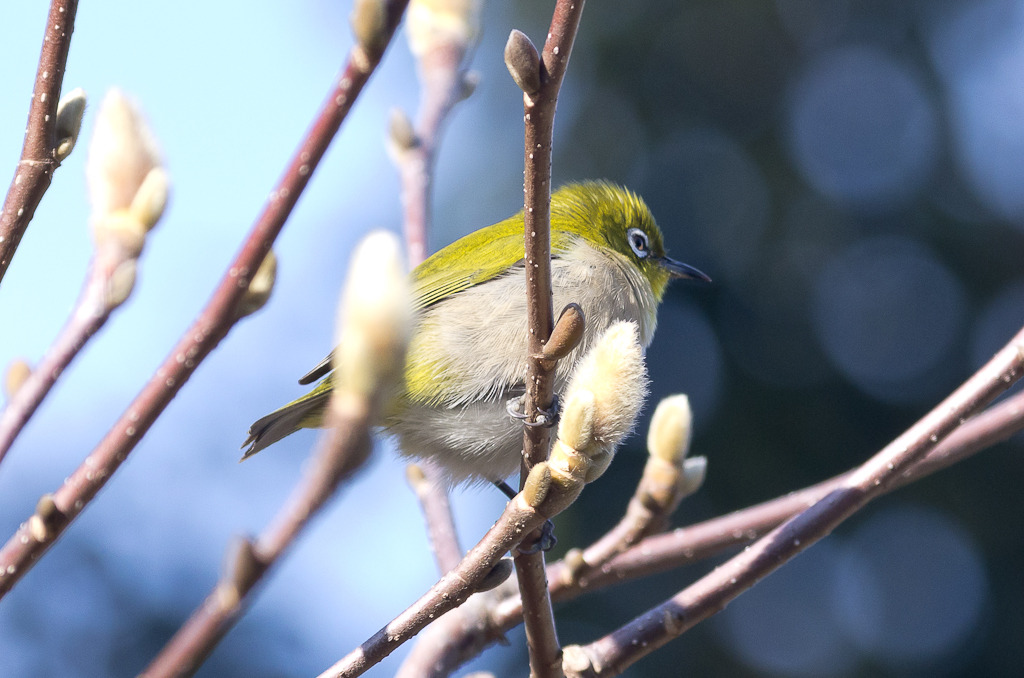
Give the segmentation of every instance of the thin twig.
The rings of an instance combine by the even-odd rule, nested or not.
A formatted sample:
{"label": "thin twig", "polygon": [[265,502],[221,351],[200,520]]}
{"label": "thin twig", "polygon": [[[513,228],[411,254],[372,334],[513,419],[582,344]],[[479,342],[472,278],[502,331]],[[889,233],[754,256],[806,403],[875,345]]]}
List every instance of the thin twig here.
{"label": "thin twig", "polygon": [[280,559],[312,517],[333,494],[343,479],[360,467],[372,449],[370,408],[367,402],[347,398],[343,407],[329,407],[326,435],[315,455],[313,467],[269,528],[254,541],[243,540],[235,551],[226,573],[200,606],[140,675],[150,678],[192,675],[243,612],[247,597],[271,567]]}
{"label": "thin twig", "polygon": [[51,0],[30,108],[22,153],[0,215],[0,281],[2,281],[17,248],[42,198],[51,183],[53,173],[60,163],[55,154],[58,141],[56,137],[57,110],[78,4],[78,0]]}
{"label": "thin twig", "polygon": [[[550,269],[550,220],[551,170],[554,118],[559,90],[566,71],[584,5],[584,0],[558,0],[539,63],[539,89],[532,91],[533,73],[526,73],[524,96],[524,227],[529,363],[526,381],[525,411],[532,422],[536,422],[541,411],[550,409],[553,401],[554,365],[538,358],[553,329],[552,295]],[[557,635],[546,578],[543,552],[525,553],[521,551],[515,555],[517,577],[524,605],[524,617],[532,677],[561,676],[561,650]],[[550,430],[543,426],[526,426],[524,430],[524,461],[521,486],[529,469],[547,458],[550,444]]]}
{"label": "thin twig", "polygon": [[[416,56],[421,87],[421,97],[415,127],[411,129],[403,113],[393,113],[390,138],[393,158],[400,173],[404,231],[410,269],[418,266],[427,256],[431,218],[432,190],[436,155],[443,127],[454,106],[464,99],[470,89],[463,63],[476,44],[479,33],[479,6],[467,2],[454,9],[446,5],[412,0],[406,29],[412,50]],[[443,473],[433,463],[419,465],[420,473],[410,467],[409,477],[422,507],[430,543],[441,575],[455,567],[462,558],[462,549],[459,543]]]}
{"label": "thin twig", "polygon": [[528,504],[520,493],[506,505],[505,510],[476,546],[472,548],[455,568],[447,573],[420,599],[358,647],[321,674],[320,678],[350,678],[360,675],[379,662],[437,618],[461,605],[473,594],[506,552],[517,544],[522,536],[540,527],[547,518],[545,514]]}
{"label": "thin twig", "polygon": [[[238,317],[239,304],[253,275],[257,271],[327,148],[382,56],[383,49],[369,50],[358,44],[351,52],[341,76],[335,84],[237,255],[198,318],[180,339],[163,364],[99,444],[52,496],[59,519],[48,522],[54,527],[43,534],[33,534],[28,527],[32,520],[26,521],[0,550],[0,597],[6,594],[43,554],[113,474],[200,363],[226,335]],[[391,0],[387,5],[385,30],[387,43],[397,26],[408,0]]]}
{"label": "thin twig", "polygon": [[430,231],[432,190],[435,162],[443,128],[453,108],[472,91],[472,83],[462,64],[475,46],[479,35],[479,6],[471,2],[448,6],[444,3],[412,1],[407,29],[412,49],[417,58],[418,73],[421,86],[421,96],[415,127],[406,132],[408,121],[402,117],[398,122],[393,118],[391,140],[395,161],[401,175],[404,232],[411,266],[415,267],[425,259],[428,251],[427,236]]}
{"label": "thin twig", "polygon": [[454,568],[464,556],[459,542],[446,484],[440,468],[426,460],[418,464],[408,464],[406,476],[420,504],[424,517],[430,545],[440,574],[444,574]]}
{"label": "thin twig", "polygon": [[126,264],[133,266],[139,254],[130,247],[126,247],[117,238],[106,238],[98,241],[86,280],[79,298],[66,324],[41,361],[12,396],[0,414],[0,461],[2,461],[16,438],[64,371],[93,335],[103,326],[119,303],[112,303],[111,288],[117,285],[115,279]]}
{"label": "thin twig", "polygon": [[93,264],[91,268],[79,299],[67,322],[52,345],[24,382],[12,396],[0,414],[0,462],[4,458],[14,441],[63,372],[88,341],[105,323],[110,315],[110,310],[104,300],[109,278]]}
{"label": "thin twig", "polygon": [[879,452],[844,478],[842,483],[810,507],[794,516],[734,557],[676,595],[608,635],[584,647],[566,648],[567,676],[616,676],[640,659],[722,609],[736,597],[802,551],[830,533],[835,527],[870,501],[898,484],[903,474],[923,459],[938,443],[1017,380],[1024,371],[1024,333],[1023,329],[989,362],[935,408]]}
{"label": "thin twig", "polygon": [[[485,648],[493,643],[506,641],[504,632],[496,630],[494,626],[486,623],[491,616],[490,612],[501,597],[499,592],[504,587],[474,595],[462,605],[443,616],[431,624],[417,637],[417,641],[395,674],[393,678],[416,678],[451,676],[458,668],[481,653]],[[514,589],[514,580],[509,579],[505,584],[512,583]]]}
{"label": "thin twig", "polygon": [[[603,567],[574,584],[560,574],[565,563],[553,563],[549,570],[554,598],[560,600],[574,590],[590,590],[676,568],[711,557],[729,549],[749,543],[815,503],[849,481],[852,470],[822,482],[769,501],[664,534],[650,537],[611,560]],[[993,406],[969,420],[943,440],[921,460],[900,475],[886,492],[897,489],[963,460],[1008,438],[1024,429],[1024,393],[1019,393]]]}

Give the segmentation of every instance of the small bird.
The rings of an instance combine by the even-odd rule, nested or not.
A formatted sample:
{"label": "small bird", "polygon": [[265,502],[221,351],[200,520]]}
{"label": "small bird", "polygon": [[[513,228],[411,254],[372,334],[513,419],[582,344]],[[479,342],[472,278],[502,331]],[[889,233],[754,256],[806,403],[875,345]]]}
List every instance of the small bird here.
{"label": "small bird", "polygon": [[[384,431],[396,437],[403,456],[435,460],[453,485],[468,481],[500,483],[520,468],[523,423],[508,414],[508,401],[522,396],[527,368],[527,329],[523,237],[523,212],[467,235],[429,257],[410,273],[415,318],[399,394],[384,408]],[[562,391],[575,363],[611,323],[620,320],[636,322],[642,347],[650,345],[656,326],[657,308],[672,277],[711,281],[698,269],[667,257],[660,230],[646,204],[633,192],[602,180],[568,184],[551,195],[551,277],[555,311],[575,301],[585,313],[585,329],[579,345],[556,367],[555,394]],[[309,393],[254,422],[244,444],[244,459],[301,428],[321,426],[332,386],[330,355],[298,381],[304,385],[323,378]]]}

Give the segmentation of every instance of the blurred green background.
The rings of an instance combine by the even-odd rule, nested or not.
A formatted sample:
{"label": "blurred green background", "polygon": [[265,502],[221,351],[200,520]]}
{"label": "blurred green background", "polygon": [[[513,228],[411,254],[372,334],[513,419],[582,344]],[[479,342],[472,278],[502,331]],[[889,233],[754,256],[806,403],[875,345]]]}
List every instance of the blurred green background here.
{"label": "blurred green background", "polygon": [[[648,358],[655,397],[686,391],[696,412],[693,453],[709,457],[708,482],[679,512],[682,525],[762,501],[849,469],[907,428],[1024,325],[1024,3],[1017,0],[709,1],[588,3],[559,104],[554,165],[555,184],[584,177],[617,180],[643,195],[659,220],[672,255],[711,274],[715,284],[671,286]],[[0,675],[135,675],[214,583],[230,536],[264,526],[294,484],[315,434],[300,434],[239,467],[237,449],[251,420],[301,392],[294,381],[327,352],[347,251],[367,228],[399,228],[398,181],[383,151],[387,110],[417,106],[414,65],[401,35],[308,189],[276,248],[281,262],[275,295],[264,311],[239,326],[200,369],[98,500],[0,606]],[[68,373],[0,469],[0,533],[9,534],[88,452],[163,358],[224,269],[328,86],[348,45],[347,6],[315,0],[257,10],[245,2],[216,1],[156,8],[119,1],[81,8],[64,87],[85,86],[94,105],[111,84],[135,94],[153,122],[175,182],[173,204],[143,258],[139,289]],[[1023,662],[1021,444],[1018,438],[880,500],[712,619],[629,670],[630,676],[1015,676]],[[317,523],[200,673],[205,676],[305,676],[319,672],[398,613],[436,578],[416,508],[394,457],[384,444],[375,461]],[[475,94],[456,109],[439,156],[434,249],[521,207],[521,99],[502,63],[502,46],[512,27],[542,43],[553,2],[487,3],[482,41],[470,65],[482,78]],[[69,310],[89,258],[81,147],[61,169],[0,291],[0,359],[38,358]],[[1,24],[0,170],[16,163],[45,13],[42,3],[20,3]],[[713,561],[595,594],[556,608],[562,641],[584,643],[620,625],[708,571]],[[559,550],[595,539],[620,516],[644,465],[640,435],[558,523]],[[471,488],[453,497],[466,545],[483,533],[503,505],[497,493]],[[506,675],[526,674],[521,632],[471,666]],[[401,652],[370,675],[394,674]]]}

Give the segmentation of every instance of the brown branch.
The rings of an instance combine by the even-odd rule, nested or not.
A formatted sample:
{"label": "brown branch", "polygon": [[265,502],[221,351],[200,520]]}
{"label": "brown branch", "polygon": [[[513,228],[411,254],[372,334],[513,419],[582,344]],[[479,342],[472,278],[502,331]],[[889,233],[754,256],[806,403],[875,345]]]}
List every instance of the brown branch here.
{"label": "brown branch", "polygon": [[[770,501],[660,535],[649,537],[585,576],[576,578],[568,570],[573,566],[563,561],[549,564],[550,594],[558,602],[573,599],[582,594],[690,564],[753,541],[841,486],[854,471],[841,475]],[[502,601],[494,605],[462,607],[445,616],[430,628],[438,642],[422,650],[419,665],[456,668],[479,653],[522,621],[522,605],[516,586],[507,584],[494,592]],[[938,471],[1009,438],[1024,429],[1024,393],[1018,393],[991,407],[964,423],[883,491],[889,492]]]}
{"label": "brown branch", "polygon": [[707,460],[702,457],[687,459],[690,444],[692,413],[686,395],[676,395],[664,399],[658,404],[651,421],[648,434],[648,457],[642,476],[621,520],[604,535],[585,549],[573,549],[566,554],[560,575],[573,580],[586,578],[589,574],[603,567],[611,558],[649,536],[663,531],[668,525],[671,517],[683,499],[696,491],[703,482]]}
{"label": "brown branch", "polygon": [[[38,366],[10,398],[0,417],[0,461],[62,373],[88,341],[126,299],[134,286],[137,264],[149,232],[160,219],[167,201],[168,181],[150,132],[140,112],[127,97],[115,90],[106,97],[98,112],[87,171],[93,208],[90,219],[95,245],[92,261],[78,301],[63,329]],[[74,118],[79,123],[85,99],[79,95]],[[75,131],[65,149],[69,151],[77,136]],[[69,106],[65,103],[58,116]]]}
{"label": "brown branch", "polygon": [[[412,606],[359,647],[322,674],[320,678],[360,675],[436,619],[462,604],[473,592],[492,589],[510,573],[498,565],[504,553],[575,501],[587,480],[599,475],[603,467],[594,458],[608,449],[604,445],[617,445],[625,431],[618,435],[603,429],[610,439],[608,443],[598,443],[594,413],[606,405],[615,406],[620,402],[597,404],[593,393],[587,392],[592,409],[585,412],[582,406],[563,419],[561,433],[566,421],[575,422],[565,438],[585,442],[579,450],[560,437],[550,461],[540,464],[531,471],[522,491],[511,499],[496,523],[452,571],[448,573]],[[633,377],[639,379],[635,366],[641,359],[641,349],[633,332],[619,332],[611,341],[604,342],[610,350],[622,355]],[[630,347],[620,340],[629,338]],[[583,403],[582,395],[576,402]]]}
{"label": "brown branch", "polygon": [[[551,408],[553,400],[554,365],[540,357],[553,329],[552,293],[550,271],[550,212],[553,127],[558,94],[568,63],[584,5],[584,0],[557,0],[542,54],[537,61],[535,48],[523,33],[513,32],[506,47],[506,63],[515,80],[524,91],[524,235],[529,359],[524,407],[528,423],[537,423],[542,412]],[[561,676],[561,649],[558,641],[545,572],[543,552],[519,552],[515,556],[517,576],[524,606],[524,618],[530,658],[531,677]],[[544,426],[524,427],[524,458],[521,487],[530,469],[547,459],[550,443],[550,430]],[[526,544],[537,544],[536,534]]]}
{"label": "brown branch", "polygon": [[[501,598],[499,589],[475,595],[458,607],[431,624],[418,636],[417,640],[393,678],[416,678],[449,676],[465,663],[477,656],[490,644],[505,641],[504,632],[496,630],[494,626],[484,623],[490,616],[490,611]],[[512,583],[515,590],[513,579],[505,583]]]}
{"label": "brown branch", "polygon": [[[549,574],[553,580],[552,595],[558,600],[574,596],[576,591],[598,588],[683,566],[718,554],[726,550],[749,543],[815,503],[849,481],[852,470],[822,482],[775,499],[697,524],[677,529],[669,533],[648,538],[610,561],[599,571],[582,578],[578,585],[564,585],[560,572],[565,563],[552,563]],[[970,419],[943,440],[922,459],[904,472],[884,491],[888,492],[921,479],[1005,440],[1024,429],[1024,393],[1018,393]]]}
{"label": "brown branch", "polygon": [[313,516],[333,494],[341,482],[364,463],[372,448],[371,427],[371,409],[367,401],[348,397],[335,397],[328,414],[328,431],[314,457],[313,467],[269,528],[254,541],[243,539],[234,551],[228,570],[200,606],[140,675],[151,678],[192,675],[243,612],[246,599],[270,568],[281,558]]}
{"label": "brown branch", "polygon": [[77,0],[51,0],[29,113],[22,153],[0,214],[0,283],[34,214],[51,181],[53,173],[61,162],[56,156],[57,144],[57,110],[78,4]]}
{"label": "brown branch", "polygon": [[567,676],[617,675],[640,659],[722,609],[736,597],[802,551],[830,533],[835,527],[870,501],[897,485],[905,472],[924,459],[937,444],[1019,378],[1024,370],[1024,333],[1023,329],[989,362],[935,408],[879,452],[845,477],[839,485],[810,507],[794,516],[734,557],[676,595],[608,635],[584,647],[565,648]]}
{"label": "brown branch", "polygon": [[463,554],[458,538],[457,532],[442,471],[428,460],[419,464],[408,464],[406,471],[408,481],[419,501],[424,517],[430,545],[435,557],[440,575],[452,570],[461,561]]}
{"label": "brown branch", "polygon": [[[436,0],[412,0],[406,29],[412,51],[416,57],[421,88],[421,98],[415,128],[399,110],[392,114],[389,137],[392,156],[400,173],[404,232],[410,268],[418,266],[427,256],[434,166],[444,124],[455,105],[467,96],[472,89],[462,63],[476,44],[479,33],[479,7],[469,3],[454,5]],[[409,466],[408,476],[422,507],[430,543],[441,575],[456,566],[463,556],[449,502],[447,485],[440,470],[433,464],[425,463],[418,467]]]}
{"label": "brown branch", "polygon": [[358,647],[321,674],[321,678],[357,677],[379,662],[437,618],[463,604],[481,585],[506,552],[518,543],[522,536],[540,527],[548,517],[542,510],[529,504],[521,493],[510,501],[497,521],[454,569],[445,574],[428,592],[391,622]]}
{"label": "brown branch", "polygon": [[400,111],[393,114],[390,137],[393,156],[400,173],[402,189],[403,221],[410,265],[414,267],[425,259],[428,251],[427,236],[430,230],[432,189],[435,162],[443,128],[454,106],[467,97],[473,90],[472,80],[463,67],[463,63],[476,44],[479,34],[479,7],[470,2],[448,3],[439,0],[413,0],[407,27],[411,49],[416,57],[421,88],[421,97],[415,127]]}
{"label": "brown branch", "polygon": [[333,356],[333,387],[324,421],[329,431],[314,455],[310,469],[268,528],[254,541],[243,539],[234,551],[228,569],[207,598],[158,655],[144,674],[152,677],[191,675],[241,615],[249,594],[345,480],[364,464],[372,449],[371,426],[380,421],[381,404],[400,380],[411,323],[408,283],[395,235],[381,231],[367,235],[352,254],[338,320],[338,350]]}
{"label": "brown branch", "polygon": [[[558,95],[568,62],[584,4],[573,0],[558,0],[539,65],[539,89],[532,92],[524,91],[524,142],[525,164],[524,199],[524,233],[529,334],[528,352],[531,357],[527,374],[525,411],[532,422],[536,422],[541,411],[550,408],[553,395],[553,366],[539,358],[553,328],[552,296],[550,270],[550,218],[551,166],[554,118]],[[546,459],[550,442],[550,429],[543,426],[526,426],[524,435],[525,457],[528,468]],[[527,48],[521,41],[528,40],[522,33],[513,33],[510,43],[520,35],[520,47]]]}
{"label": "brown branch", "polygon": [[110,270],[103,271],[95,262],[91,267],[79,299],[67,322],[50,348],[19,388],[13,393],[0,415],[0,462],[4,458],[14,441],[63,372],[89,340],[105,323],[110,316],[111,310],[105,302]]}
{"label": "brown branch", "polygon": [[[382,56],[383,45],[363,42],[353,47],[343,72],[327,98],[237,255],[198,318],[181,338],[162,365],[104,438],[83,463],[53,494],[53,500],[62,518],[57,529],[48,531],[44,539],[36,539],[24,524],[0,550],[0,598],[7,593],[99,491],[124,460],[200,363],[227,334],[239,316],[239,304],[253,275],[257,271],[327,148]],[[383,29],[386,45],[397,26],[408,0],[391,0],[387,5]]]}

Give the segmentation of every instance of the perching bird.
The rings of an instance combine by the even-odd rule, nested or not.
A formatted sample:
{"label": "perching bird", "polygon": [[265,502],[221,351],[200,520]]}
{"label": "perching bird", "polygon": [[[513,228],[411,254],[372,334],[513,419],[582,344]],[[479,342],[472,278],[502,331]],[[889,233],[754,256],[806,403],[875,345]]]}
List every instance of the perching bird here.
{"label": "perching bird", "polygon": [[[527,363],[527,331],[523,237],[523,212],[470,234],[429,257],[410,274],[415,318],[404,370],[404,384],[398,396],[384,409],[384,429],[396,437],[403,456],[433,459],[446,471],[451,482],[476,481],[500,482],[520,468],[523,423],[508,414],[507,402],[523,394]],[[631,320],[638,324],[640,343],[646,348],[652,340],[657,320],[657,309],[671,278],[710,279],[699,270],[666,257],[661,232],[646,204],[635,193],[606,182],[591,181],[564,186],[551,196],[551,270],[555,312],[574,301],[585,313],[585,331],[579,346],[557,364],[555,394],[563,389],[573,366],[598,336],[615,320]],[[299,380],[304,385],[324,377],[309,393],[256,421],[250,428],[243,460],[300,428],[321,426],[331,389],[330,356]]]}

